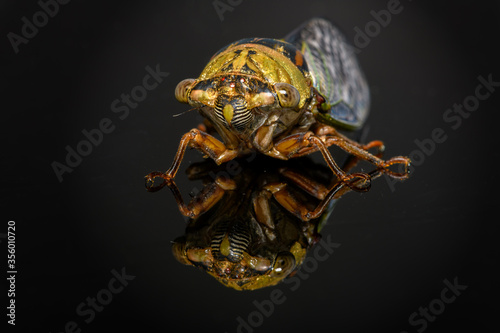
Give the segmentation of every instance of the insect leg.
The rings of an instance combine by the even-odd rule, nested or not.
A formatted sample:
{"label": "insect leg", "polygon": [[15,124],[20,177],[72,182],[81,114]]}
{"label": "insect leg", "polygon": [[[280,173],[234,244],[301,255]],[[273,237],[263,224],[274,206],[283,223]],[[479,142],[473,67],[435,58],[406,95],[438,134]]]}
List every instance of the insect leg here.
{"label": "insect leg", "polygon": [[194,196],[190,202],[186,205],[178,188],[173,180],[169,185],[180,211],[183,215],[191,218],[195,218],[208,210],[222,198],[226,190],[234,190],[236,187],[234,181],[230,180],[225,180],[219,177],[214,182],[207,185],[198,193]]}
{"label": "insect leg", "polygon": [[346,141],[353,145],[358,147],[364,150],[368,150],[373,148],[377,148],[377,153],[376,151],[375,156],[380,157],[385,149],[383,142],[379,140],[375,140],[363,145],[343,135],[337,131],[334,127],[322,124],[317,124],[316,128],[313,130],[314,134],[320,137],[329,136],[335,136],[341,138]]}
{"label": "insect leg", "polygon": [[[281,174],[300,188],[312,196],[318,199],[323,200],[330,191],[329,187],[331,188],[333,184],[326,186],[319,182],[311,179],[302,172],[291,169],[285,167],[280,169]],[[347,173],[358,164],[359,159],[351,154],[343,166],[342,170]],[[371,180],[375,174],[378,178],[378,172],[373,172],[369,174]],[[334,182],[338,184],[338,181]],[[366,185],[370,185],[368,182]]]}
{"label": "insect leg", "polygon": [[288,190],[286,183],[271,183],[265,186],[265,189],[270,192],[278,203],[284,208],[299,218],[303,221],[308,221],[320,217],[328,207],[331,200],[339,198],[353,188],[362,188],[366,184],[366,179],[362,178],[355,178],[348,183],[340,181],[338,182],[328,191],[323,199],[316,208],[312,210],[306,207],[306,205],[297,200],[293,193]]}
{"label": "insect leg", "polygon": [[265,190],[260,191],[257,195],[253,197],[252,202],[253,207],[256,219],[264,228],[262,229],[265,234],[270,240],[274,240],[276,238],[276,234],[274,233],[275,227],[269,203],[270,198],[273,197],[271,193],[264,189]]}
{"label": "insect leg", "polygon": [[[359,143],[344,136],[337,131],[332,126],[320,125],[314,130],[314,134],[323,141],[323,143],[327,146],[335,145],[358,158],[365,160],[375,165],[379,168],[385,169],[384,173],[386,173],[392,177],[398,179],[404,179],[408,178],[409,174],[410,159],[402,156],[397,156],[387,160],[380,159],[385,148],[383,142],[378,140],[372,141],[364,145]],[[304,147],[295,154],[294,157],[304,156],[320,149],[315,146],[310,146],[308,147]],[[396,172],[389,169],[389,166],[400,164],[404,166],[404,172]],[[374,155],[367,151],[373,148],[377,148],[377,151]]]}
{"label": "insect leg", "polygon": [[[378,146],[381,141],[373,141],[367,145],[356,145],[340,136],[327,136],[320,139],[328,146],[335,145],[358,158],[365,160],[373,164],[379,168],[383,168],[387,174],[396,179],[406,179],[409,175],[409,171],[410,159],[406,157],[400,156],[393,157],[387,160],[384,160],[368,152],[365,148],[370,148],[373,146]],[[405,167],[403,172],[396,172],[389,169],[389,167],[397,164],[401,164]]]}
{"label": "insect leg", "polygon": [[357,178],[361,178],[365,180],[364,187],[355,187],[352,189],[359,191],[366,191],[370,188],[366,183],[367,181],[369,185],[369,176],[364,173],[346,174],[337,164],[322,139],[316,136],[311,132],[297,134],[291,135],[283,139],[274,145],[274,146],[267,154],[274,157],[287,160],[288,159],[294,157],[302,156],[302,150],[312,148],[312,151],[320,151],[331,170],[332,170],[339,180],[348,184],[352,184],[351,181]]}
{"label": "insect leg", "polygon": [[[308,190],[309,185],[308,182],[303,182],[306,178],[295,172],[292,173],[280,172],[288,178],[294,178],[293,182],[305,191],[322,200],[314,210],[308,208],[302,203],[297,200],[296,196],[287,189],[287,183],[271,183],[266,185],[265,189],[270,192],[277,201],[286,209],[291,213],[295,215],[303,221],[307,221],[318,218],[328,209],[332,200],[338,199],[345,194],[354,189],[367,188],[369,185],[371,180],[379,177],[385,170],[375,170],[368,174],[368,180],[363,177],[357,177],[352,179],[347,183],[342,181],[338,181],[333,184],[329,190],[325,190],[324,195],[316,196]],[[306,188],[302,187],[302,184],[306,184]],[[300,184],[294,181],[299,179]],[[309,180],[309,182],[315,183],[313,180]],[[321,184],[317,184],[317,186],[322,186]]]}
{"label": "insect leg", "polygon": [[284,168],[279,171],[285,177],[307,193],[316,198],[321,200],[324,199],[329,192],[328,188],[324,185],[318,182],[313,180],[301,173],[287,168]]}
{"label": "insect leg", "polygon": [[174,178],[179,168],[184,156],[185,151],[188,146],[192,147],[202,152],[213,159],[218,164],[226,162],[235,158],[238,154],[238,150],[233,150],[227,149],[223,143],[212,136],[195,128],[183,135],[173,162],[170,168],[165,173],[155,172],[151,173],[145,177],[147,182],[153,182],[154,177],[162,177],[168,184]]}

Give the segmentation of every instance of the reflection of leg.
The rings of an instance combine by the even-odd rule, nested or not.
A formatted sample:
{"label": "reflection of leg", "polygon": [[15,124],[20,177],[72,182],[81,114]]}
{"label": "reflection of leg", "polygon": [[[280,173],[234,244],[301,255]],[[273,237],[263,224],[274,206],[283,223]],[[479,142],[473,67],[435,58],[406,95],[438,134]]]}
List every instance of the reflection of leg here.
{"label": "reflection of leg", "polygon": [[[269,183],[264,187],[275,199],[280,205],[299,218],[304,221],[319,218],[328,208],[331,200],[337,199],[353,189],[368,188],[370,184],[371,179],[375,179],[388,171],[384,169],[378,169],[373,171],[368,174],[368,179],[362,177],[351,179],[349,183],[338,181],[328,190],[321,184],[298,173],[287,169],[283,169],[279,172],[300,188],[309,194],[321,200],[317,207],[312,210],[306,206],[307,203],[301,201],[293,192],[288,189],[287,183]],[[350,169],[344,169],[347,171]]]}
{"label": "reflection of leg", "polygon": [[207,185],[198,193],[192,198],[188,205],[186,205],[178,188],[173,179],[169,185],[169,187],[173,194],[179,209],[182,214],[190,218],[194,218],[207,211],[215,205],[223,196],[226,190],[234,190],[236,187],[234,181],[230,180],[225,180],[221,178],[217,178],[214,182]]}
{"label": "reflection of leg", "polygon": [[339,182],[329,191],[325,197],[314,210],[310,210],[305,203],[299,201],[288,189],[286,183],[272,183],[265,186],[265,189],[270,192],[279,204],[284,208],[299,218],[303,221],[308,221],[320,217],[328,207],[331,200],[338,198],[350,190],[350,187],[362,187],[366,180],[367,179],[358,179],[353,181],[349,186],[345,183]]}
{"label": "reflection of leg", "polygon": [[169,183],[175,176],[181,164],[186,148],[190,146],[202,152],[213,159],[218,164],[226,162],[235,158],[238,154],[237,150],[228,150],[223,143],[210,135],[197,129],[192,129],[191,131],[183,135],[180,142],[179,147],[171,167],[163,174],[156,172],[151,173],[146,176],[146,181],[152,182],[154,177],[158,176],[163,178]]}
{"label": "reflection of leg", "polygon": [[327,187],[320,183],[310,179],[302,173],[290,169],[284,168],[279,171],[285,177],[307,193],[316,198],[321,200],[324,199],[329,192]]}
{"label": "reflection of leg", "polygon": [[267,229],[274,230],[275,225],[272,217],[269,202],[272,196],[270,192],[263,190],[258,193],[253,199],[253,206],[256,219],[260,224],[266,227],[264,231],[268,237],[275,238],[274,234],[271,232],[267,232],[266,233]]}
{"label": "reflection of leg", "polygon": [[[269,155],[278,158],[287,160],[290,158],[304,155],[303,151],[307,150],[308,154],[311,147],[311,152],[319,150],[330,168],[339,180],[347,183],[352,184],[350,181],[357,178],[363,178],[367,181],[369,181],[369,176],[364,173],[359,173],[348,175],[338,166],[322,139],[316,136],[311,132],[305,132],[307,133],[295,134],[287,137],[279,141],[268,154]],[[369,188],[365,186],[364,188],[359,188],[356,190],[365,191]]]}

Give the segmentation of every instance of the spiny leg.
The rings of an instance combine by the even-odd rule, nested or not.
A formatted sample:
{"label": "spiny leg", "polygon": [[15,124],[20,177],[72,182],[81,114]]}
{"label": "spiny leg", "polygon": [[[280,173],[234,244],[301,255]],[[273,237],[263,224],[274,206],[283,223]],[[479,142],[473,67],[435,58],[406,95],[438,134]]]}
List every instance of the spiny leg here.
{"label": "spiny leg", "polygon": [[235,158],[238,154],[238,150],[227,149],[223,143],[212,136],[195,128],[183,135],[173,162],[170,168],[165,173],[157,172],[152,172],[146,176],[146,187],[149,189],[153,188],[154,190],[157,186],[153,187],[152,184],[155,177],[161,177],[167,182],[167,186],[173,180],[179,168],[184,156],[187,147],[190,146],[202,152],[213,159],[218,164],[226,162]]}
{"label": "spiny leg", "polygon": [[363,187],[355,187],[352,189],[359,191],[367,191],[370,186],[366,186],[366,182],[369,182],[369,176],[365,173],[360,173],[348,174],[341,169],[337,164],[323,141],[311,132],[307,132],[305,133],[301,133],[288,136],[277,143],[274,146],[267,154],[274,157],[286,160],[290,158],[302,156],[301,150],[311,148],[309,147],[314,147],[314,151],[319,150],[330,168],[340,181],[344,182],[350,186],[354,186],[352,180],[361,178],[365,180]]}
{"label": "spiny leg", "polygon": [[[404,179],[408,178],[409,174],[410,159],[402,156],[397,156],[387,160],[380,159],[383,151],[384,151],[384,145],[382,141],[376,140],[364,145],[350,139],[337,132],[333,127],[323,125],[316,127],[315,132],[316,136],[327,146],[335,145],[358,158],[369,162],[380,168],[386,169],[386,173],[392,177],[398,179]],[[319,150],[317,146],[308,146],[310,147],[305,147],[298,151],[294,157],[299,157],[313,152]],[[388,169],[390,166],[400,164],[404,166],[404,172],[396,172]],[[378,152],[374,155],[367,151],[373,148],[378,148]]]}
{"label": "spiny leg", "polygon": [[[279,171],[282,175],[301,189],[312,196],[320,200],[323,200],[331,190],[332,186],[336,185],[337,181],[333,185],[330,181],[330,185],[326,186],[319,182],[310,178],[302,172],[287,168],[288,167],[282,167]],[[347,173],[354,167],[355,167],[359,159],[351,155],[347,161],[342,168],[343,171]],[[369,186],[370,182],[365,185]],[[372,178],[370,176],[370,181]]]}
{"label": "spiny leg", "polygon": [[[350,153],[359,158],[364,159],[374,164],[380,168],[384,168],[386,173],[392,177],[399,179],[406,179],[409,175],[409,167],[411,162],[409,158],[401,156],[396,156],[384,162],[381,158],[385,148],[383,142],[379,140],[375,140],[365,144],[361,144],[348,138],[340,133],[333,127],[324,125],[322,129],[316,129],[324,132],[326,136],[323,141],[328,142],[328,137],[337,137],[339,142],[343,141],[345,147],[350,146],[357,147],[366,152],[361,155]],[[400,173],[391,171],[387,168],[395,164],[402,164],[404,167],[404,171]],[[370,155],[376,157],[377,164],[364,157]],[[371,154],[367,151],[373,148],[377,148],[377,152],[375,154]],[[342,145],[337,145],[348,152]]]}
{"label": "spiny leg", "polygon": [[385,147],[382,141],[378,140],[371,141],[366,144],[362,144],[343,135],[337,131],[334,127],[323,124],[317,123],[316,127],[312,130],[315,135],[320,137],[335,136],[343,139],[351,144],[360,148],[367,151],[373,148],[377,148],[377,152],[374,155],[380,158],[385,149]]}
{"label": "spiny leg", "polygon": [[[381,158],[383,154],[383,152],[385,148],[382,141],[377,140],[373,141],[372,141],[365,145],[362,145],[362,149],[367,150],[367,151],[372,148],[375,147],[379,149],[375,155],[375,156]],[[349,170],[355,166],[356,165],[357,165],[360,159],[357,157],[353,155],[349,155],[347,161],[344,165],[344,167],[343,167],[345,171]]]}
{"label": "spiny leg", "polygon": [[[410,159],[406,157],[400,156],[393,157],[387,160],[384,160],[370,153],[366,150],[361,147],[354,145],[350,142],[341,137],[329,136],[322,138],[327,146],[334,145],[339,147],[350,154],[358,158],[369,162],[382,169],[385,169],[385,173],[396,179],[404,179],[408,178],[409,174]],[[404,172],[396,172],[389,169],[392,165],[400,164],[404,166]],[[367,147],[371,147],[368,144]]]}

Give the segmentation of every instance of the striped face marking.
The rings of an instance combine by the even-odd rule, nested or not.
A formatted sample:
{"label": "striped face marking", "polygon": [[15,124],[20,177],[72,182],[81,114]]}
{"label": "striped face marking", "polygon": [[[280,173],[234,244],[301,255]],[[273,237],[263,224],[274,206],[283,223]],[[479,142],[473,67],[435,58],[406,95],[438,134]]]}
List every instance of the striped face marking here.
{"label": "striped face marking", "polygon": [[231,121],[233,118],[234,113],[234,109],[232,105],[230,104],[226,104],[223,109],[223,115],[228,124],[232,122]]}
{"label": "striped face marking", "polygon": [[223,256],[228,257],[231,253],[231,244],[230,244],[228,235],[226,235],[220,245],[220,252]]}
{"label": "striped face marking", "polygon": [[245,225],[236,224],[230,227],[225,223],[218,228],[214,237],[211,242],[211,251],[215,260],[225,259],[233,263],[241,261],[250,243],[251,237],[247,226]]}
{"label": "striped face marking", "polygon": [[242,131],[246,129],[248,124],[252,121],[253,117],[252,111],[248,109],[246,100],[243,96],[237,95],[233,96],[227,95],[219,95],[215,103],[215,107],[214,109],[216,118],[223,124],[227,127],[232,128],[238,131]]}

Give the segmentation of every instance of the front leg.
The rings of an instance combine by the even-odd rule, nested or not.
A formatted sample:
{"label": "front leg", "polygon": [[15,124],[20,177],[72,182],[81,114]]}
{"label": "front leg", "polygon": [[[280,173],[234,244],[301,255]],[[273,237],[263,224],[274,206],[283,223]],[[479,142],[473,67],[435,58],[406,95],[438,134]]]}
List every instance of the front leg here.
{"label": "front leg", "polygon": [[223,143],[212,136],[195,128],[182,136],[175,158],[170,168],[165,173],[157,172],[153,172],[145,176],[147,184],[152,183],[155,177],[161,177],[168,183],[172,182],[179,168],[184,156],[186,150],[188,146],[195,148],[211,158],[218,164],[220,164],[236,158],[240,150],[236,149],[228,149]]}
{"label": "front leg", "polygon": [[273,134],[278,124],[277,122],[278,116],[274,115],[270,116],[266,124],[262,125],[256,132],[253,141],[253,146],[259,151],[265,153],[270,150],[273,145]]}

